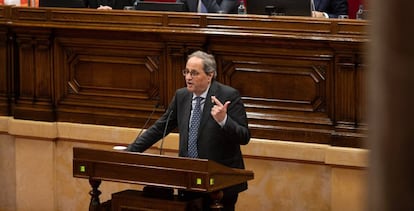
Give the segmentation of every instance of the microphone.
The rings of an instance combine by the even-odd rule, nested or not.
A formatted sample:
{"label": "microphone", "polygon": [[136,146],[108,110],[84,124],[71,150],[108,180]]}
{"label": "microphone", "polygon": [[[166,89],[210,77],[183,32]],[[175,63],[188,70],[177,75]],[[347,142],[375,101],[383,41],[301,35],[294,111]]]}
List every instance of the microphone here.
{"label": "microphone", "polygon": [[160,155],[162,155],[163,146],[164,140],[164,138],[166,135],[167,130],[170,118],[173,112],[173,110],[171,110],[168,115],[166,122],[166,123],[163,134],[160,146]]}
{"label": "microphone", "polygon": [[157,103],[148,117],[144,125],[141,129],[138,135],[136,136],[139,137],[140,137],[142,133],[147,126],[147,125],[151,119],[151,118],[155,112],[155,110],[159,107],[159,103]]}

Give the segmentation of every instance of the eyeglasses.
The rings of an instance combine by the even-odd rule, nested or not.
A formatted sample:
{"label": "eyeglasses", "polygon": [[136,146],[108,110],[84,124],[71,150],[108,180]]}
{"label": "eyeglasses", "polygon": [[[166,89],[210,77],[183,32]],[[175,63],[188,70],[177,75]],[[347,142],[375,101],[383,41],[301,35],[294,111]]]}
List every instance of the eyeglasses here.
{"label": "eyeglasses", "polygon": [[190,74],[191,77],[195,77],[199,75],[200,73],[194,70],[191,71],[187,69],[186,69],[182,70],[182,72],[183,76],[187,76],[185,75]]}

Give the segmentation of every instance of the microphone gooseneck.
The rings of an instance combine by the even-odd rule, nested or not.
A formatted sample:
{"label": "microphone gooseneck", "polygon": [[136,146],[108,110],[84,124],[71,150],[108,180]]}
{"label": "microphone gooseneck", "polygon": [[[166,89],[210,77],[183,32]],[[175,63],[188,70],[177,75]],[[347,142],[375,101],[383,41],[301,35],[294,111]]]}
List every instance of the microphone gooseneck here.
{"label": "microphone gooseneck", "polygon": [[160,150],[159,154],[162,155],[163,148],[164,138],[166,135],[167,130],[170,118],[173,112],[173,110],[171,110],[168,115],[167,118],[166,123],[163,134],[160,146]]}
{"label": "microphone gooseneck", "polygon": [[139,137],[140,137],[142,133],[147,126],[152,117],[155,112],[155,110],[159,107],[159,103],[157,103],[148,117],[146,121],[140,131],[138,135],[136,136]]}

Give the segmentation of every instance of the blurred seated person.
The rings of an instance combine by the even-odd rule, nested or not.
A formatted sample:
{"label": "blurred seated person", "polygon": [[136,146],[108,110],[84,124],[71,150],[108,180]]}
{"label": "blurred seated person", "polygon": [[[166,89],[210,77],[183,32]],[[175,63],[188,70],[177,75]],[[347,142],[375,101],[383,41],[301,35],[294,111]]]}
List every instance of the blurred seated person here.
{"label": "blurred seated person", "polygon": [[98,8],[99,4],[98,6],[97,0],[84,0],[85,6],[87,8]]}
{"label": "blurred seated person", "polygon": [[96,1],[97,3],[97,9],[102,10],[122,9],[124,9],[125,6],[131,6],[134,4],[135,0],[89,0],[92,1]]}
{"label": "blurred seated person", "polygon": [[348,15],[348,4],[347,0],[313,0],[314,4],[314,12],[313,10],[312,15],[313,17],[322,18],[338,18],[338,16],[343,15]]}
{"label": "blurred seated person", "polygon": [[[82,8],[89,7],[89,0],[39,0],[38,3],[39,3],[39,7],[52,7],[71,8]],[[2,1],[3,0],[0,0],[0,6]],[[93,0],[91,1],[95,1],[97,0]],[[19,1],[20,3],[20,0]]]}
{"label": "blurred seated person", "polygon": [[233,14],[237,14],[237,9],[239,5],[239,0],[177,0],[178,3],[184,3],[186,8],[188,12],[193,12],[212,13],[220,13]]}

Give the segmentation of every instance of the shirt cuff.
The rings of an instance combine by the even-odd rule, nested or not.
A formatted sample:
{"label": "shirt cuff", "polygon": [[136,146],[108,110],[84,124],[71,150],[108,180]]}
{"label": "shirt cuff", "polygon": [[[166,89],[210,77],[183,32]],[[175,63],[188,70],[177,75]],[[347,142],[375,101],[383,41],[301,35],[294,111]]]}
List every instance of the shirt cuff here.
{"label": "shirt cuff", "polygon": [[227,119],[227,115],[226,115],[223,121],[219,122],[219,124],[221,127],[222,128],[223,128],[225,124]]}

